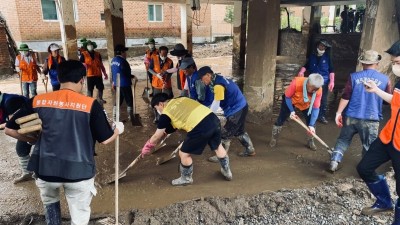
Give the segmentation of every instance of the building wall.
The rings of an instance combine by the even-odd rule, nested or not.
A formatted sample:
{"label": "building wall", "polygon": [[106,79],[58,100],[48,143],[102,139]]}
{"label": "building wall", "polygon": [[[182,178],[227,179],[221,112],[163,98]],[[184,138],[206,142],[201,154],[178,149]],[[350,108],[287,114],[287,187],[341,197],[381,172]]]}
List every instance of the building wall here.
{"label": "building wall", "polygon": [[1,25],[0,26],[0,74],[11,74],[12,70],[10,59],[10,55],[9,54],[7,41],[5,27]]}
{"label": "building wall", "polygon": [[226,7],[229,5],[225,5],[215,4],[211,6],[211,19],[212,31],[213,35],[218,36],[231,36],[232,30],[232,24],[228,23],[224,21],[226,13]]}
{"label": "building wall", "polygon": [[[14,37],[17,42],[30,41],[51,41],[60,40],[60,26],[58,21],[43,20],[42,6],[40,0],[8,0],[11,4],[3,4],[0,10],[10,25],[10,28]],[[152,22],[148,21],[148,2],[123,1],[124,11],[124,22],[126,37],[131,38],[166,37],[171,37],[180,38],[180,16],[180,4],[159,3],[163,5],[163,22]],[[101,20],[101,14],[104,10],[104,5],[102,0],[77,0],[78,17],[76,24],[78,38],[84,37],[94,39],[105,39],[105,22]],[[211,13],[211,5],[201,4],[201,10],[194,14],[189,11],[188,16],[193,16],[193,37],[210,37]]]}

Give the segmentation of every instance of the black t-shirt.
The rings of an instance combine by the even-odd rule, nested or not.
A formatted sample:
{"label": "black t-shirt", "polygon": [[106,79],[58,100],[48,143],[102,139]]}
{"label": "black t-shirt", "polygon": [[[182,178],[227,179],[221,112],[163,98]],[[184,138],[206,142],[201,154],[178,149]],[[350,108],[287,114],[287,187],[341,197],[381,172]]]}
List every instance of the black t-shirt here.
{"label": "black t-shirt", "polygon": [[157,128],[160,129],[167,129],[164,131],[168,134],[172,133],[176,131],[175,127],[174,129],[171,123],[171,119],[166,115],[165,114],[161,114],[161,115],[158,122]]}

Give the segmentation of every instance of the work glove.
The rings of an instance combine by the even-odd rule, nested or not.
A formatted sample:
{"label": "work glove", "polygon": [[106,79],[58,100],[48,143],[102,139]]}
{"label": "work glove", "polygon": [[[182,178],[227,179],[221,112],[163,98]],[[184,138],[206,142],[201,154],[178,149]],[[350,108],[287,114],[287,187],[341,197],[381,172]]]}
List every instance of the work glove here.
{"label": "work glove", "polygon": [[336,113],[335,120],[336,125],[340,128],[343,127],[342,114],[340,113]]}
{"label": "work glove", "polygon": [[330,73],[329,75],[330,81],[328,85],[328,88],[330,92],[332,92],[334,87],[334,83],[335,75],[334,73]]}
{"label": "work glove", "polygon": [[141,155],[143,159],[145,157],[143,156],[150,154],[151,150],[155,147],[155,144],[153,144],[149,141],[151,140],[149,139],[144,146],[141,151]]}
{"label": "work glove", "polygon": [[307,133],[308,133],[308,135],[312,136],[313,132],[315,135],[315,127],[311,126],[308,126],[309,129]]}
{"label": "work glove", "polygon": [[20,68],[19,67],[15,67],[16,72],[19,73],[20,72]]}
{"label": "work glove", "polygon": [[163,77],[161,73],[157,73],[156,76],[158,78],[161,80],[163,80]]}
{"label": "work glove", "polygon": [[297,76],[300,77],[304,77],[304,73],[306,70],[306,68],[304,67],[302,67],[299,72]]}
{"label": "work glove", "polygon": [[118,133],[119,135],[123,133],[124,131],[124,124],[121,122],[116,122],[116,120],[113,124],[113,129],[116,129],[114,128],[118,129]]}
{"label": "work glove", "polygon": [[42,74],[41,73],[40,78],[41,80],[45,80],[46,79],[46,75]]}
{"label": "work glove", "polygon": [[294,111],[290,113],[290,118],[294,120],[294,119],[298,119],[298,117],[295,113],[295,111]]}
{"label": "work glove", "polygon": [[168,73],[174,73],[178,71],[178,69],[176,68],[172,68],[165,71]]}
{"label": "work glove", "polygon": [[107,80],[108,80],[108,75],[106,74],[104,74],[104,79]]}
{"label": "work glove", "polygon": [[145,53],[144,60],[144,64],[146,64],[146,65],[150,64],[150,62],[149,57],[148,59],[146,54]]}

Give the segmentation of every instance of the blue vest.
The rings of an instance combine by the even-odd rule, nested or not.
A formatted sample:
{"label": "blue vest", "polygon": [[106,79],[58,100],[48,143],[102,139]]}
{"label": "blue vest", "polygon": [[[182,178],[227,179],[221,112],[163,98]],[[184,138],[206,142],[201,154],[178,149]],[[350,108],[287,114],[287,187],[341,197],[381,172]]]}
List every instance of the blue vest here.
{"label": "blue vest", "polygon": [[[48,68],[49,78],[50,76],[50,82],[52,86],[60,85],[59,81],[58,80],[58,71],[57,73],[58,64],[57,60],[53,60],[53,64],[52,64],[51,68]],[[61,61],[64,62],[65,60],[65,58],[61,56]],[[45,62],[46,64],[48,63],[48,59],[47,58]]]}
{"label": "blue vest", "polygon": [[324,84],[328,84],[330,79],[329,78],[329,68],[330,58],[327,52],[325,52],[320,58],[319,60],[318,57],[316,54],[311,54],[309,60],[309,68],[306,69],[311,73],[317,73],[321,75],[324,79]]}
{"label": "blue vest", "polygon": [[377,95],[373,93],[366,92],[364,85],[362,81],[373,80],[377,85],[380,89],[385,91],[389,82],[389,78],[385,75],[375,70],[371,69],[361,71],[351,74],[350,76],[352,87],[352,92],[351,97],[349,101],[345,115],[349,117],[366,120],[371,120],[378,121],[382,119],[382,106],[383,100]]}
{"label": "blue vest", "polygon": [[225,89],[224,98],[225,99],[220,102],[220,107],[223,109],[225,117],[231,116],[232,115],[239,111],[247,105],[247,102],[244,96],[234,81],[230,79],[228,79],[220,75],[216,75],[214,85],[220,85],[224,87]]}
{"label": "blue vest", "polygon": [[204,101],[200,101],[198,98],[198,95],[196,91],[195,83],[199,78],[198,73],[196,70],[191,76],[187,76],[187,80],[189,89],[190,98],[200,102],[202,104],[208,107],[211,105],[214,99],[214,95],[211,91],[210,87],[209,86],[205,86],[205,99]]}
{"label": "blue vest", "polygon": [[117,56],[113,58],[111,62],[111,69],[113,82],[116,86],[117,77],[117,73],[121,74],[120,75],[120,87],[129,87],[132,85],[131,76],[131,69],[129,63],[124,58],[120,56]]}

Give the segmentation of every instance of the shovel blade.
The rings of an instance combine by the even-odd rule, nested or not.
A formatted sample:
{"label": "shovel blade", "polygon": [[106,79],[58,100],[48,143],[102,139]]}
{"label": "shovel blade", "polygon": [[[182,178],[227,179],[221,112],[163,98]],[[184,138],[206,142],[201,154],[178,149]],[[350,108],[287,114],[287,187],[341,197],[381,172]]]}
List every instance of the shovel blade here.
{"label": "shovel blade", "polygon": [[142,123],[141,122],[139,114],[134,114],[131,118],[131,122],[132,126],[138,126],[143,127]]}
{"label": "shovel blade", "polygon": [[[118,180],[120,180],[122,178],[127,176],[127,175],[126,171],[125,173],[119,175]],[[117,180],[115,178],[107,182],[105,183],[107,184],[111,184],[115,182]],[[116,175],[112,176],[115,177],[115,176]]]}
{"label": "shovel blade", "polygon": [[145,103],[150,104],[150,88],[146,87],[143,92],[142,97]]}
{"label": "shovel blade", "polygon": [[157,159],[156,165],[160,165],[165,163],[176,157],[176,154],[172,155],[171,155],[165,158],[164,157],[158,158]]}

